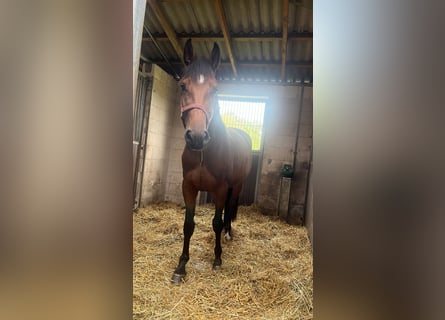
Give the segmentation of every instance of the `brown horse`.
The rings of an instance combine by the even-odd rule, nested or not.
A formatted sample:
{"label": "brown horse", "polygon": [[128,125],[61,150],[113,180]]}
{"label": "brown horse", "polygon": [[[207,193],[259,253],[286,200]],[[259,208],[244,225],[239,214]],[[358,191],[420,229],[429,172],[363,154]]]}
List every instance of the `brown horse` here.
{"label": "brown horse", "polygon": [[184,226],[184,241],[182,254],[179,259],[179,263],[171,279],[172,283],[179,284],[186,275],[185,266],[189,259],[189,247],[190,239],[194,231],[194,220],[196,201],[198,191],[205,191],[212,192],[215,197],[215,212],[213,220],[213,229],[215,233],[215,259],[212,267],[218,270],[221,266],[221,231],[225,229],[225,236],[227,240],[231,240],[231,221],[236,218],[239,196],[244,181],[251,169],[251,141],[249,136],[241,130],[225,127],[220,116],[218,104],[215,98],[217,81],[214,74],[220,63],[220,49],[215,42],[211,55],[211,60],[203,59],[194,59],[191,41],[189,38],[184,49],[184,60],[186,67],[184,75],[180,82],[182,92],[180,101],[181,105],[181,116],[185,130],[185,140],[186,144],[182,156],[183,178],[182,190],[186,208]]}

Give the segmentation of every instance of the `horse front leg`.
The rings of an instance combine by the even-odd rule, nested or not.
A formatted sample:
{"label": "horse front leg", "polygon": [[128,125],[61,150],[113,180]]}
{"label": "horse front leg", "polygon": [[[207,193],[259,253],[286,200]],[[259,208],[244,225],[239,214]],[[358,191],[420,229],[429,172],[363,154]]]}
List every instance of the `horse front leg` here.
{"label": "horse front leg", "polygon": [[185,267],[189,259],[189,246],[191,237],[194,231],[195,225],[194,219],[196,203],[196,198],[198,190],[191,185],[183,181],[183,194],[186,207],[185,218],[183,228],[184,237],[183,248],[182,253],[179,259],[179,263],[172,276],[171,282],[175,284],[180,284],[183,280],[186,274]]}
{"label": "horse front leg", "polygon": [[222,217],[223,211],[227,193],[227,187],[220,187],[215,194],[215,214],[212,223],[215,234],[215,249],[214,247],[215,259],[213,265],[213,269],[216,270],[220,269],[222,263],[221,256],[222,252],[221,241],[221,233],[224,225]]}

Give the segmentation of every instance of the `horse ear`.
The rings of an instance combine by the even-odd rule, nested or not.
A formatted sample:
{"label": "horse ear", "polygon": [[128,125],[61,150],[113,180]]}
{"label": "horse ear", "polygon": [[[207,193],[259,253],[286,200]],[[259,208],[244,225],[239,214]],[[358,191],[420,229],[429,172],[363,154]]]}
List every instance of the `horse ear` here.
{"label": "horse ear", "polygon": [[190,39],[188,39],[185,45],[184,50],[183,59],[185,64],[188,65],[193,61],[193,53],[192,40]]}
{"label": "horse ear", "polygon": [[219,68],[221,60],[220,48],[219,47],[217,43],[215,41],[211,54],[211,62],[213,70],[215,71]]}

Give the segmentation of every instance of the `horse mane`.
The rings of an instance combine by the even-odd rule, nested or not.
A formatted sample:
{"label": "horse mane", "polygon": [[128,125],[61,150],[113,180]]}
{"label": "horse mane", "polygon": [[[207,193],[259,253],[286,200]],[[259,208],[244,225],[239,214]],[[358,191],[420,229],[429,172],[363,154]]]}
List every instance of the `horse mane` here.
{"label": "horse mane", "polygon": [[199,75],[203,75],[205,77],[211,76],[215,76],[215,73],[213,69],[209,60],[207,59],[201,58],[197,58],[199,59],[193,61],[185,70],[183,77],[185,78],[189,77],[193,79],[194,81],[198,81],[198,79]]}

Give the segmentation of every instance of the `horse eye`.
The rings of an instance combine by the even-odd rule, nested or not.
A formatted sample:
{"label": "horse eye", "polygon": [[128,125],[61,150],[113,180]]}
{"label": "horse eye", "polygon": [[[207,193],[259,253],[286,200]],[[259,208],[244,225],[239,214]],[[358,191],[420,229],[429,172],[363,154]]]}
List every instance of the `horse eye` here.
{"label": "horse eye", "polygon": [[186,85],[185,84],[181,84],[180,86],[182,91],[185,92],[186,92]]}

